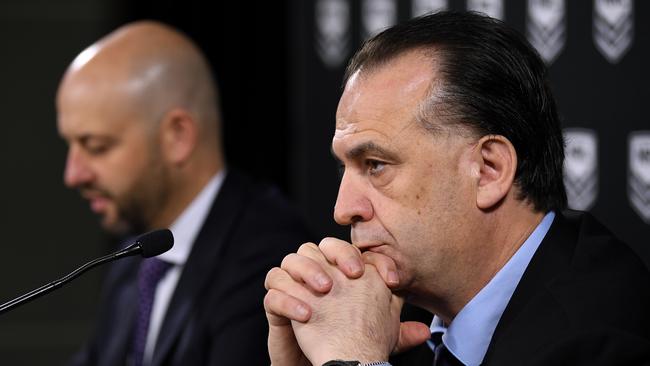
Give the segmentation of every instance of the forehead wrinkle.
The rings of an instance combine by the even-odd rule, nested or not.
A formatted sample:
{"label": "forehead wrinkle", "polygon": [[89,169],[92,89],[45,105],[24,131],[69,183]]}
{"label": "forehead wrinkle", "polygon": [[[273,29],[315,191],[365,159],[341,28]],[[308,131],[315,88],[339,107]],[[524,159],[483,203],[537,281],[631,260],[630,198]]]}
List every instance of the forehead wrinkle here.
{"label": "forehead wrinkle", "polygon": [[[404,162],[404,157],[400,152],[402,149],[395,145],[395,139],[386,139],[389,141],[386,145],[382,145],[383,140],[378,141],[372,138],[365,138],[367,139],[362,139],[357,143],[353,143],[349,149],[343,151],[343,158],[339,158],[334,150],[334,144],[330,147],[330,151],[333,157],[339,164],[343,164],[343,160],[350,161],[350,162],[359,161],[369,156],[379,159],[384,159],[394,164],[400,164]],[[403,128],[400,132],[400,134],[407,129]],[[413,123],[410,124],[412,127]]]}
{"label": "forehead wrinkle", "polygon": [[[358,122],[345,122],[347,127],[343,129],[337,128],[335,134],[332,145],[330,147],[330,151],[332,155],[337,161],[340,160],[333,148],[335,141],[357,133],[372,132],[379,135],[389,142],[386,146],[393,147],[398,139],[405,133],[413,127],[421,129],[415,118],[411,118],[409,122],[403,126],[393,134],[390,135],[383,131],[371,128],[364,129],[358,132],[357,128]],[[349,159],[358,158],[370,152],[375,152],[395,160],[399,160],[396,153],[391,151],[385,147],[381,146],[377,138],[368,137],[363,143],[353,144],[351,148],[345,151],[345,157]],[[389,124],[387,121],[382,123]]]}

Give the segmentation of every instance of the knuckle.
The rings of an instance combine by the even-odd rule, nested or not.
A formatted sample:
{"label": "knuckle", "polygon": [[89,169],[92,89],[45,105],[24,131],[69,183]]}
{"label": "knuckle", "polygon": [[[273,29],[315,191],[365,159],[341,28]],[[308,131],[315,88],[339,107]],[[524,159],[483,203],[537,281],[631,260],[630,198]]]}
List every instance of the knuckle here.
{"label": "knuckle", "polygon": [[324,237],[319,243],[319,247],[322,247],[332,243],[332,242],[334,238],[330,237]]}
{"label": "knuckle", "polygon": [[349,258],[360,254],[360,251],[356,247],[345,241],[335,238],[331,237],[327,237],[322,239],[319,245],[319,247],[323,252],[328,254],[328,256]]}
{"label": "knuckle", "polygon": [[267,273],[265,278],[264,285],[267,290],[270,290],[273,279],[278,275],[278,271],[281,271],[281,269],[277,267],[272,267]]}
{"label": "knuckle", "polygon": [[268,312],[276,313],[277,301],[277,296],[279,293],[279,291],[272,289],[270,290],[269,290],[265,296],[263,301],[265,310]]}
{"label": "knuckle", "polygon": [[309,243],[305,243],[300,246],[297,252],[299,254],[313,252],[314,250],[318,250],[318,246],[315,244],[311,242],[307,242]]}
{"label": "knuckle", "polygon": [[280,265],[280,268],[285,269],[292,264],[290,263],[295,260],[298,255],[295,253],[290,253],[284,257]]}
{"label": "knuckle", "polygon": [[338,247],[343,246],[347,246],[350,244],[349,243],[334,237],[325,237],[320,241],[319,246],[336,246]]}
{"label": "knuckle", "polygon": [[264,297],[263,301],[264,307],[268,313],[271,308],[271,302],[272,290],[270,291],[268,291]]}

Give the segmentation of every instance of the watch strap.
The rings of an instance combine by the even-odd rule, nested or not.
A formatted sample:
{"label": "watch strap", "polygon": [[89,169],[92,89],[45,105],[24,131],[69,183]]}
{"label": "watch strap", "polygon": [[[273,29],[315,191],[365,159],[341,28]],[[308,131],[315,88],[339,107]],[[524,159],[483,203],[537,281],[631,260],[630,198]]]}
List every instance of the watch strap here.
{"label": "watch strap", "polygon": [[363,364],[358,361],[352,361],[336,360],[332,360],[323,364],[322,366],[391,366],[390,363],[384,361],[374,362]]}

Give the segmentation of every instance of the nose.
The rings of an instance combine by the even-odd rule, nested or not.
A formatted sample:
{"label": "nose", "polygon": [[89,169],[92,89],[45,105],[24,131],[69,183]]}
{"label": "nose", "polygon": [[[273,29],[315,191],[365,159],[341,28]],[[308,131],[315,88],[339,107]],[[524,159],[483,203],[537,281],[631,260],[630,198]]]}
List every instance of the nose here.
{"label": "nose", "polygon": [[94,176],[90,168],[85,160],[81,155],[81,154],[75,146],[71,146],[68,151],[64,173],[64,182],[67,187],[72,188],[77,188],[92,181]]}
{"label": "nose", "polygon": [[374,212],[371,202],[367,197],[367,191],[368,187],[364,186],[363,181],[354,179],[354,174],[347,171],[343,175],[339,189],[334,211],[334,218],[337,223],[341,225],[350,225],[358,222],[371,220]]}

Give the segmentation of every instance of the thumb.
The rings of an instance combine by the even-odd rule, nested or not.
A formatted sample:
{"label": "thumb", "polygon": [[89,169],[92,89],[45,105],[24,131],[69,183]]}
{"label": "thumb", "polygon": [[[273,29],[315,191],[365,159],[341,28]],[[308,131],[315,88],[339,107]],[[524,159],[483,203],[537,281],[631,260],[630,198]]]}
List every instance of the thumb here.
{"label": "thumb", "polygon": [[400,332],[398,341],[393,353],[394,354],[400,353],[406,351],[427,341],[431,337],[430,328],[423,323],[412,321],[400,323]]}

